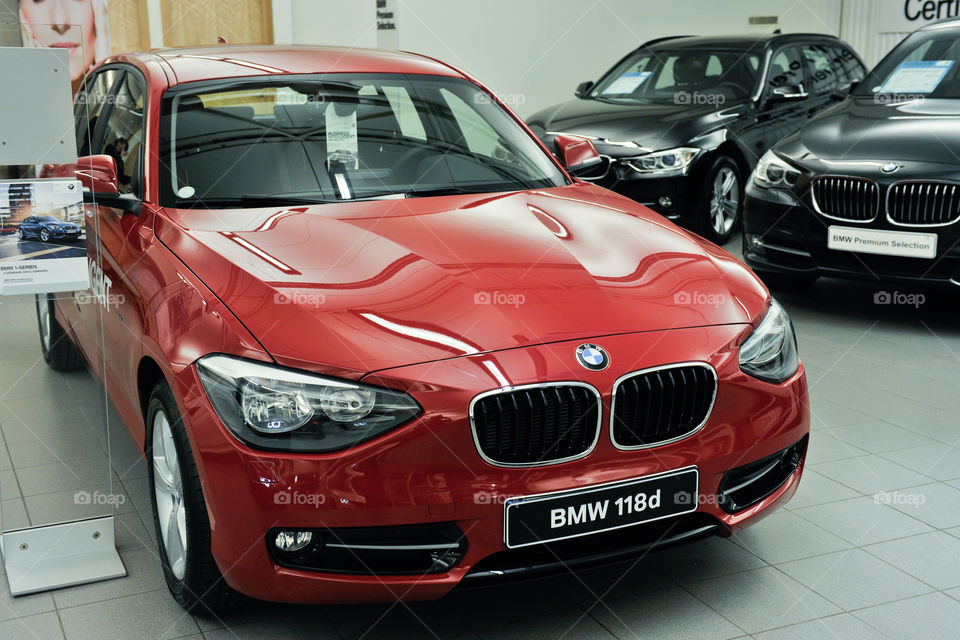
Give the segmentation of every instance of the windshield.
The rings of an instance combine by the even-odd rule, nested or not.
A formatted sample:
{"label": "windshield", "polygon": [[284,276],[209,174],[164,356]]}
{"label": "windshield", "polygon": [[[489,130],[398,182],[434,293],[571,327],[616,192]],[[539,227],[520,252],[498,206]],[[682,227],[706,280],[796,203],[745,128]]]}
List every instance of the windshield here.
{"label": "windshield", "polygon": [[935,30],[917,32],[906,39],[872,70],[853,93],[858,96],[870,96],[874,95],[943,98],[960,98],[960,32],[955,29],[941,31]]}
{"label": "windshield", "polygon": [[42,222],[59,222],[61,221],[56,218],[51,216],[39,216],[38,218],[37,216],[37,221]]}
{"label": "windshield", "polygon": [[760,62],[758,54],[742,50],[725,50],[686,48],[677,50],[645,49],[636,52],[608,72],[589,93],[590,98],[615,102],[667,102],[677,104],[715,104],[748,98],[754,90]]}
{"label": "windshield", "polygon": [[449,193],[495,192],[557,186],[567,183],[561,171],[516,121],[475,84],[455,78],[407,75],[327,74],[215,83],[166,95],[161,125],[161,204],[178,207],[255,206],[269,202],[338,201],[373,197],[408,197]]}

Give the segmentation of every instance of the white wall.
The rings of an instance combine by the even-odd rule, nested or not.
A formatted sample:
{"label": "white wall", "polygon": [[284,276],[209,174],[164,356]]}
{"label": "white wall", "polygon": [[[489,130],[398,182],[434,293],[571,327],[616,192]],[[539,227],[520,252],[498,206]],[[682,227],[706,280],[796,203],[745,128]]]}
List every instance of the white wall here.
{"label": "white wall", "polygon": [[[723,34],[762,33],[774,27],[748,27],[748,16],[779,16],[779,26],[785,33],[798,31],[838,33],[840,21],[840,1],[830,0],[596,0],[398,0],[399,48],[436,57],[468,71],[502,96],[524,116],[549,105],[570,98],[578,82],[595,79],[628,51],[655,37],[680,34]],[[293,43],[376,47],[375,0],[291,0],[292,38]]]}
{"label": "white wall", "polygon": [[293,44],[318,44],[338,46],[369,47],[376,47],[375,0],[287,0],[290,5],[290,15],[292,22],[291,35]]}

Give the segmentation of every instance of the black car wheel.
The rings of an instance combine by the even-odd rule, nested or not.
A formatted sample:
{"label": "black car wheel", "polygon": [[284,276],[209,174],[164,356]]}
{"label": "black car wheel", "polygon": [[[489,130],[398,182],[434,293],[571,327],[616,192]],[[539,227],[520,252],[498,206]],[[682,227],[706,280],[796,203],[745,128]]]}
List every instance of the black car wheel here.
{"label": "black car wheel", "polygon": [[19,227],[17,234],[18,234],[18,238],[21,242],[22,241],[26,240],[26,235],[23,229]]}
{"label": "black car wheel", "polygon": [[84,358],[67,335],[55,317],[53,297],[51,294],[40,294],[35,297],[37,310],[37,315],[42,352],[44,360],[53,370],[63,372],[80,370],[84,368]]}
{"label": "black car wheel", "polygon": [[46,228],[42,228],[39,235],[42,242],[49,242],[50,238],[50,234],[48,230]]}
{"label": "black car wheel", "polygon": [[734,160],[725,156],[720,156],[714,161],[705,174],[704,186],[697,208],[698,229],[704,237],[718,244],[723,244],[727,242],[738,225],[742,215],[743,197],[743,180],[740,169]]}
{"label": "black car wheel", "polygon": [[166,381],[162,380],[152,391],[147,410],[147,445],[148,477],[153,515],[164,578],[174,599],[187,610],[222,612],[235,608],[242,600],[242,596],[227,585],[211,553],[211,534],[208,514],[195,461],[174,397]]}

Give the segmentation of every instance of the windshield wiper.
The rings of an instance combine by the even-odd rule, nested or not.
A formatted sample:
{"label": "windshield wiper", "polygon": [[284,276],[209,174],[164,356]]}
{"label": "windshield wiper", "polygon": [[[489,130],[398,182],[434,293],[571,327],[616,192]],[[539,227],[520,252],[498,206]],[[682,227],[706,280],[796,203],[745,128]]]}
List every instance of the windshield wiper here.
{"label": "windshield wiper", "polygon": [[504,189],[502,185],[490,186],[492,185],[484,185],[473,188],[460,187],[456,186],[438,187],[413,187],[405,190],[401,189],[394,192],[383,192],[372,194],[365,194],[357,197],[355,200],[385,198],[407,198],[472,194],[484,193],[508,190],[520,190],[524,188],[523,186],[515,185],[508,189]]}
{"label": "windshield wiper", "polygon": [[319,196],[314,196],[295,194],[244,194],[238,199],[245,204],[321,204],[345,202],[350,200],[344,200]]}

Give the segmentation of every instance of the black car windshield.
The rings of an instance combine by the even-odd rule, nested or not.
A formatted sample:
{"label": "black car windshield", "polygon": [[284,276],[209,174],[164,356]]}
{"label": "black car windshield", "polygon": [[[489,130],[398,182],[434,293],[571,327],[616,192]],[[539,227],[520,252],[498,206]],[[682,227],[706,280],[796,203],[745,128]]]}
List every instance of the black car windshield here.
{"label": "black car windshield", "polygon": [[603,101],[636,103],[651,102],[667,102],[679,105],[709,104],[718,106],[728,101],[742,100],[750,96],[755,88],[760,61],[758,53],[744,50],[722,50],[690,47],[672,50],[656,49],[642,49],[629,56],[606,74],[592,89],[587,97]]}
{"label": "black car windshield", "polygon": [[377,197],[411,197],[452,193],[497,192],[564,185],[567,181],[563,173],[528,133],[476,84],[455,78],[413,75],[327,74],[207,83],[168,92],[163,102],[160,147],[161,204],[174,207],[262,206],[270,204],[337,201]]}
{"label": "black car windshield", "polygon": [[37,219],[38,222],[61,222],[60,220],[52,216],[38,216]]}
{"label": "black car windshield", "polygon": [[864,97],[880,95],[891,96],[942,98],[960,99],[960,30],[953,28],[940,30],[934,29],[916,32],[901,43],[871,71],[855,90],[853,95]]}

